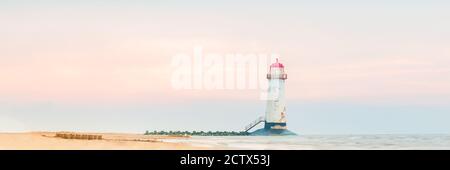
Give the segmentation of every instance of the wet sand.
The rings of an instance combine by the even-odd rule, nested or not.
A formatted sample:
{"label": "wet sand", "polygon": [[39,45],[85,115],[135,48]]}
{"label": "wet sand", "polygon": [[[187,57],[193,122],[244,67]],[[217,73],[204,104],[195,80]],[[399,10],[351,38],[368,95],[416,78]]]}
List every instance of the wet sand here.
{"label": "wet sand", "polygon": [[56,137],[56,132],[30,132],[26,133],[0,133],[0,150],[182,150],[205,149],[215,149],[217,148],[198,147],[185,143],[164,142],[164,139],[188,138],[190,137],[176,136],[158,136],[134,134],[110,133],[80,133],[83,134],[91,134],[102,135],[102,139],[100,140],[67,139]]}

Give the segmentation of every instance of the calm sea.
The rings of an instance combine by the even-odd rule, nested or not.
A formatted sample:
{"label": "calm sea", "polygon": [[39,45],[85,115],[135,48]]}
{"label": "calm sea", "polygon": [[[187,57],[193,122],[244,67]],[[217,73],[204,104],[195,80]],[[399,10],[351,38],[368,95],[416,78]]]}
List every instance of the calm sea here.
{"label": "calm sea", "polygon": [[384,150],[411,149],[415,150],[426,149],[436,150],[441,149],[450,150],[450,135],[303,135],[299,136],[253,136],[213,137],[194,136],[194,137],[187,139],[166,140],[169,142],[179,142],[188,143],[197,146],[238,149],[259,149],[266,150],[275,149],[290,150],[313,149],[379,149]]}

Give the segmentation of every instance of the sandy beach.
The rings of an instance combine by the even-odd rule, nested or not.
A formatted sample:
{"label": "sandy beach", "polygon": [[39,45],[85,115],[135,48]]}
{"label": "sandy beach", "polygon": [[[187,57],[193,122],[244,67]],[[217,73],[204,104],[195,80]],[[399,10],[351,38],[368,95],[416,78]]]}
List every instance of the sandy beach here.
{"label": "sandy beach", "polygon": [[190,137],[176,136],[158,136],[148,135],[132,134],[110,133],[81,133],[84,134],[94,134],[103,136],[101,140],[67,139],[56,137],[56,132],[29,132],[25,133],[0,133],[0,150],[182,150],[205,149],[213,149],[215,148],[198,147],[183,143],[163,142],[164,139],[188,138]]}

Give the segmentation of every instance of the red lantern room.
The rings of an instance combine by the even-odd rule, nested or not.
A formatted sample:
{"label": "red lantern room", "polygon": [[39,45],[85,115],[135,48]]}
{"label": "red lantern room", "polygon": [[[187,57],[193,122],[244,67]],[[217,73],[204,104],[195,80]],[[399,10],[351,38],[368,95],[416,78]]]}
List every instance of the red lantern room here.
{"label": "red lantern room", "polygon": [[284,80],[287,79],[287,74],[285,74],[284,69],[284,65],[278,61],[278,58],[277,58],[275,63],[271,64],[270,67],[269,73],[267,75],[267,79],[280,79]]}

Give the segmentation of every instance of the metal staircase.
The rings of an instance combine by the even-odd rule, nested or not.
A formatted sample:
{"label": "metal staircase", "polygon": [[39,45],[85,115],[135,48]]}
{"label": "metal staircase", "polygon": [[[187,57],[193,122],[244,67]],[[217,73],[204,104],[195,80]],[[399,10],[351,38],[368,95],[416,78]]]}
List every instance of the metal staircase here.
{"label": "metal staircase", "polygon": [[253,121],[253,122],[246,126],[244,131],[247,132],[260,123],[265,121],[264,117],[262,116],[257,119]]}

